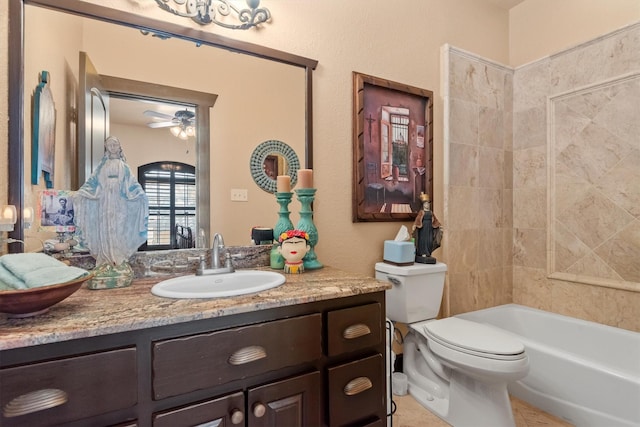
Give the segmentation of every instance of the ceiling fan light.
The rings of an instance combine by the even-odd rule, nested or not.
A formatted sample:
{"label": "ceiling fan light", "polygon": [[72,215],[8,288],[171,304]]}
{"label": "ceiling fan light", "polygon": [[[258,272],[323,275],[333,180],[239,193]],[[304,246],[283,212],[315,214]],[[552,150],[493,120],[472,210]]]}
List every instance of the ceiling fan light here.
{"label": "ceiling fan light", "polygon": [[187,133],[183,130],[181,130],[178,135],[178,139],[179,138],[183,140],[187,140],[188,138],[188,137]]}
{"label": "ceiling fan light", "polygon": [[195,136],[195,128],[192,126],[188,126],[186,129],[186,134],[189,136]]}
{"label": "ceiling fan light", "polygon": [[181,128],[178,126],[174,126],[170,128],[170,132],[176,137],[178,137],[181,131]]}

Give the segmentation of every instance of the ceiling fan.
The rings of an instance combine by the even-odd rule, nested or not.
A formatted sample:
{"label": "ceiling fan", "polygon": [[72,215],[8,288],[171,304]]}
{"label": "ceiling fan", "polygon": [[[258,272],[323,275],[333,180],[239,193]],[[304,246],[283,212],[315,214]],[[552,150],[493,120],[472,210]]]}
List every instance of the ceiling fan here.
{"label": "ceiling fan", "polygon": [[145,110],[143,114],[149,117],[162,120],[147,123],[147,126],[151,128],[162,128],[169,127],[172,134],[177,137],[184,140],[188,139],[189,136],[195,136],[195,113],[186,109],[184,110],[177,110],[173,116],[153,110]]}

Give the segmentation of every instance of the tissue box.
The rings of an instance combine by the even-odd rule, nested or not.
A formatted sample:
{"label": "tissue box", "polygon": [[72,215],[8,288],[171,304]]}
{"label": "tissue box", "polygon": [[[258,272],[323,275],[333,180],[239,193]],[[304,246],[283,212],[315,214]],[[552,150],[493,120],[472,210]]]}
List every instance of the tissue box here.
{"label": "tissue box", "polygon": [[415,247],[413,242],[407,241],[400,241],[388,240],[384,242],[384,250],[383,259],[385,262],[397,265],[412,265],[415,261]]}

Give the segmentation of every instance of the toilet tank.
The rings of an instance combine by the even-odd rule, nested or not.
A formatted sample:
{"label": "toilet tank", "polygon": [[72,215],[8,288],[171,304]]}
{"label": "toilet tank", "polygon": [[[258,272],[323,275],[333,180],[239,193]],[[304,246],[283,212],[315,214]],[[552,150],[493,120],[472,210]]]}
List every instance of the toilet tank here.
{"label": "toilet tank", "polygon": [[404,323],[409,323],[436,318],[440,309],[447,267],[445,263],[427,264],[416,263],[408,266],[398,266],[382,262],[375,263],[376,279],[389,282],[394,286],[386,292],[386,314],[389,319]]}

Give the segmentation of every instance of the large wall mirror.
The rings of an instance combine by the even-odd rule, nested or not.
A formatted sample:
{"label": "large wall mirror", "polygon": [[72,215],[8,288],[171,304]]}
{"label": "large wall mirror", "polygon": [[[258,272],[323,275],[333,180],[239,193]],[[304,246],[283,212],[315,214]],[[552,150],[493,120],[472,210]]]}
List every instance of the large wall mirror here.
{"label": "large wall mirror", "polygon": [[[134,119],[134,115],[113,110],[108,132],[119,137],[132,168],[160,160],[178,160],[196,166],[198,227],[207,233],[222,232],[228,245],[240,245],[249,243],[251,227],[257,225],[271,226],[276,220],[276,206],[272,196],[255,186],[248,166],[252,152],[261,143],[268,140],[284,141],[294,149],[305,168],[312,168],[312,113],[311,102],[312,72],[318,61],[276,50],[219,36],[205,29],[200,29],[76,0],[9,0],[9,165],[9,203],[17,206],[20,213],[23,206],[37,207],[39,193],[45,186],[31,184],[31,98],[40,72],[46,70],[51,76],[51,89],[56,99],[56,170],[53,188],[75,190],[83,181],[84,173],[78,170],[78,156],[83,156],[88,148],[84,144],[85,127],[77,119],[81,103],[80,51],[86,53],[98,74],[105,77],[107,91],[114,95],[111,108],[121,108],[129,102],[144,103],[133,108],[139,111],[153,110],[170,115],[172,110],[193,108],[198,126],[197,136],[186,140],[177,139],[166,129],[149,127],[150,116]],[[229,194],[231,189],[248,189],[249,202],[232,202]],[[22,217],[10,236],[23,241]],[[145,84],[158,89],[151,97],[137,92]],[[9,247],[11,252],[23,252],[21,245],[14,244]]]}

